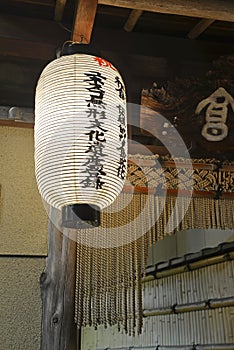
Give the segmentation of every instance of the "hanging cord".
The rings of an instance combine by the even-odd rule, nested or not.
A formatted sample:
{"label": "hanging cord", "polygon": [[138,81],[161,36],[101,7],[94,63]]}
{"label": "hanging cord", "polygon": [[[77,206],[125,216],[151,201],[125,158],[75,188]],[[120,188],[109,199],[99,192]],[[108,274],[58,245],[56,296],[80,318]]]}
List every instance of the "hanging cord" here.
{"label": "hanging cord", "polygon": [[221,170],[223,166],[223,162],[221,161],[216,161],[218,162],[214,162],[215,168],[214,167],[214,171],[217,175],[216,180],[216,186],[215,195],[214,199],[217,200],[221,198],[222,197],[223,189],[221,183],[220,185],[221,179],[221,175],[220,170]]}

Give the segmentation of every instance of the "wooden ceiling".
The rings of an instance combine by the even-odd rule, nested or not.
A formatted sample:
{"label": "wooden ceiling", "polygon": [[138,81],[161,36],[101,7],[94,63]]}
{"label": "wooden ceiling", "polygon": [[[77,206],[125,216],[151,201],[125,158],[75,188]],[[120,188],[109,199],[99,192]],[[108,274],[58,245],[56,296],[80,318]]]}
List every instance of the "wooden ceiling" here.
{"label": "wooden ceiling", "polygon": [[[56,53],[62,46],[65,41],[79,37],[80,26],[90,31],[91,42],[86,47],[92,52],[98,53],[103,57],[111,61],[121,72],[125,79],[129,102],[141,104],[141,93],[143,88],[150,88],[153,82],[162,83],[166,81],[190,76],[197,77],[203,77],[212,68],[212,62],[222,56],[234,56],[234,0],[97,0],[0,0],[0,112],[2,106],[34,107],[34,96],[35,88],[39,75],[46,64],[56,57]],[[131,132],[134,139],[145,144],[153,141],[141,133],[139,120],[135,121]]]}
{"label": "wooden ceiling", "polygon": [[[178,74],[196,69],[201,75],[212,60],[222,55],[234,55],[234,4],[232,0],[166,0],[99,0],[91,38],[90,49],[100,53],[119,67],[126,75],[126,81],[134,81],[135,90],[130,91],[129,98],[134,101],[139,97],[141,89],[150,85],[152,81],[166,77],[171,75],[174,68]],[[77,6],[77,0],[1,0],[0,5],[0,105],[15,105],[32,107],[36,81],[41,71],[46,64],[55,57],[57,49],[67,40],[71,40]],[[95,5],[96,0],[86,0],[91,6]],[[87,16],[90,23],[92,28],[92,17]]]}

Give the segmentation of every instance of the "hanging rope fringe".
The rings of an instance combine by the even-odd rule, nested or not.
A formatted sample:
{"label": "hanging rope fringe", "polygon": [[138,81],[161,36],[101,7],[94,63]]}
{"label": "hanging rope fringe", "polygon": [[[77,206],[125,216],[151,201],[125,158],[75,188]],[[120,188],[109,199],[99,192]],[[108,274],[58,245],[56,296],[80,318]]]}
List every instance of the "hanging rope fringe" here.
{"label": "hanging rope fringe", "polygon": [[[137,236],[139,232],[139,223],[143,224],[140,219],[135,222],[136,217],[140,215],[144,201],[141,195],[136,195],[122,194],[119,199],[111,206],[106,209],[102,214],[102,226],[98,228],[82,230],[78,231],[77,236],[77,265],[75,318],[78,328],[82,326],[91,325],[97,328],[98,324],[111,325],[118,324],[119,329],[123,329],[130,334],[134,334],[137,326],[137,332],[140,333],[142,325],[142,290],[141,285],[142,273],[146,264],[148,244],[147,239],[147,235]],[[111,236],[111,231],[115,228],[115,234]]]}
{"label": "hanging rope fringe", "polygon": [[[141,279],[146,267],[148,247],[167,236],[172,235],[177,231],[196,228],[197,229],[234,229],[233,209],[234,198],[229,199],[198,197],[184,197],[169,196],[164,192],[154,193],[122,193],[113,204],[105,209],[101,214],[101,227],[77,231],[77,265],[75,319],[78,328],[89,325],[97,328],[98,324],[111,325],[117,324],[119,328],[130,334],[140,333],[142,326],[142,294]],[[130,165],[128,169],[128,180],[132,185],[143,186],[166,184],[166,188],[175,189],[178,183],[178,171],[183,171],[184,189],[188,189],[191,184],[191,176],[193,175],[196,190],[210,191],[216,188],[218,178],[224,188],[230,192],[233,188],[233,173],[229,172],[215,173],[207,170],[205,175],[202,170],[192,173],[190,169],[186,170],[170,169],[159,170],[155,169],[141,169],[135,165]],[[161,179],[166,174],[166,182]]]}

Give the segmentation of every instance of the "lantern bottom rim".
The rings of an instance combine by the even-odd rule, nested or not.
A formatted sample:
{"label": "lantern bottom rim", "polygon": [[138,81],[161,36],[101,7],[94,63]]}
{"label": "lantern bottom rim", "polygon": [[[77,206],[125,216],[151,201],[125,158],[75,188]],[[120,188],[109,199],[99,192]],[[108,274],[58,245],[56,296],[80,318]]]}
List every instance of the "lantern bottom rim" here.
{"label": "lantern bottom rim", "polygon": [[75,204],[64,206],[62,209],[62,226],[66,228],[77,229],[94,228],[100,226],[101,221],[100,220],[100,207],[96,205],[91,205],[87,203],[81,203],[79,204]]}

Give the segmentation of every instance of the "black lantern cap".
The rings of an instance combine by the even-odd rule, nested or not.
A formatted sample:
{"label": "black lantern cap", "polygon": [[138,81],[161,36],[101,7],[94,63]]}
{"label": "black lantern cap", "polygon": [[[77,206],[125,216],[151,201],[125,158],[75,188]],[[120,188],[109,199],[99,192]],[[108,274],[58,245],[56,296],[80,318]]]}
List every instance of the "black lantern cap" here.
{"label": "black lantern cap", "polygon": [[100,224],[100,209],[97,205],[81,204],[76,204],[72,205],[69,205],[62,208],[62,226],[66,228],[78,229],[91,228],[98,227]]}
{"label": "black lantern cap", "polygon": [[66,41],[63,45],[61,49],[60,56],[71,55],[78,53],[81,54],[86,54],[96,56],[100,56],[100,52],[98,48],[94,45],[90,45],[74,42],[70,41]]}

